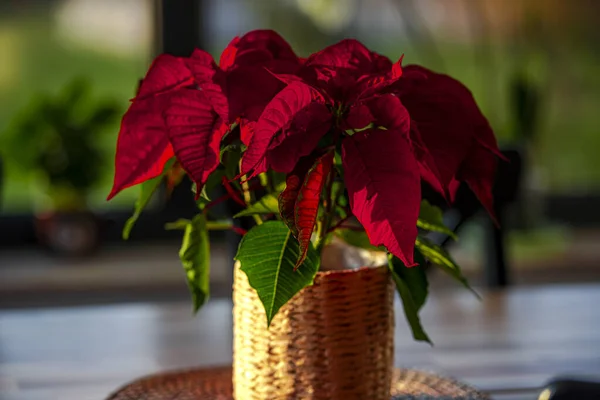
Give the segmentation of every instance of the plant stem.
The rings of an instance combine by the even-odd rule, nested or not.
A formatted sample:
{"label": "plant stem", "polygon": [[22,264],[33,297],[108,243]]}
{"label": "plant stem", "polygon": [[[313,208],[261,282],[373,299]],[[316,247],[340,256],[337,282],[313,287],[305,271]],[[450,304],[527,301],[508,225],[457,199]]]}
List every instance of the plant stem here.
{"label": "plant stem", "polygon": [[275,191],[274,178],[273,176],[274,172],[272,171],[268,171],[267,174],[267,188],[270,193],[276,192]]}
{"label": "plant stem", "polygon": [[[242,182],[241,184],[243,192],[244,200],[247,206],[251,205],[253,203],[253,199],[252,194],[249,187],[249,182],[246,178],[246,176],[242,176]],[[262,225],[263,221],[259,215],[254,214],[253,217],[257,225]]]}
{"label": "plant stem", "polygon": [[245,202],[241,199],[233,188],[230,183],[226,177],[223,177],[222,184],[228,194],[234,201],[243,206],[246,206]]}
{"label": "plant stem", "polygon": [[336,169],[332,168],[327,181],[326,185],[324,207],[324,212],[320,226],[318,232],[317,253],[320,255],[325,244],[327,237],[329,233],[329,229],[333,219],[333,213],[334,209],[339,193],[336,193],[336,199],[332,198],[333,192],[332,194],[333,183],[335,179]]}
{"label": "plant stem", "polygon": [[317,221],[316,228],[317,226],[317,230],[316,235],[318,239],[319,240],[320,240],[322,231],[323,225],[322,221]]}
{"label": "plant stem", "polygon": [[[203,210],[206,212],[211,213],[208,210],[221,203],[230,199],[232,199],[239,204],[243,206],[247,205],[246,204],[245,201],[238,202],[236,198],[238,197],[234,191],[233,196],[230,191],[226,189],[227,193],[211,201],[205,205]],[[263,186],[253,185],[249,186],[249,190],[256,190]]]}
{"label": "plant stem", "polygon": [[330,233],[341,227],[343,223],[347,221],[350,217],[351,216],[348,216],[340,220],[332,227],[328,229],[327,233]]}

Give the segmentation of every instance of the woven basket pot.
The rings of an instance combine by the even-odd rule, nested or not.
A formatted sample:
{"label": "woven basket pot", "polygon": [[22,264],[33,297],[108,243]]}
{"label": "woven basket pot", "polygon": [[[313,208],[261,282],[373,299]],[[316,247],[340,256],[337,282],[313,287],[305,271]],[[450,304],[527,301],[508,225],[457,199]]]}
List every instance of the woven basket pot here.
{"label": "woven basket pot", "polygon": [[233,375],[234,396],[236,400],[309,399],[347,400],[352,399],[389,400],[393,369],[393,286],[387,267],[365,268],[350,270],[319,272],[313,285],[304,289],[281,309],[267,330],[266,318],[263,306],[255,292],[250,286],[246,276],[236,263],[234,278],[234,342]]}

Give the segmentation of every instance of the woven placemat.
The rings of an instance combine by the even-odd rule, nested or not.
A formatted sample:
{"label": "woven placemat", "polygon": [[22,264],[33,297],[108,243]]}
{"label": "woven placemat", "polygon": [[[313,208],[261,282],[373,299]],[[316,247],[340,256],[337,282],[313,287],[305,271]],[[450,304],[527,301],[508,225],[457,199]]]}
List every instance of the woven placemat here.
{"label": "woven placemat", "polygon": [[[220,367],[222,368],[199,369],[171,372],[148,376],[135,381],[125,386],[110,396],[106,400],[233,400],[232,391],[232,372],[231,367]],[[441,399],[448,400],[452,399],[489,400],[488,396],[469,386],[448,378],[438,376],[434,374],[410,369],[396,369],[390,397],[394,399]]]}

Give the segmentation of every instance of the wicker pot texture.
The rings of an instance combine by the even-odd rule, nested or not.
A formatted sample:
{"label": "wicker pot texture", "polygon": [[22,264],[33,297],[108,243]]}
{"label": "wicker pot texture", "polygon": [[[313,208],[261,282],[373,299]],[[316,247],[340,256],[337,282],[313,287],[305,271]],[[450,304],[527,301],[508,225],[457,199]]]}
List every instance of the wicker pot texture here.
{"label": "wicker pot texture", "polygon": [[255,292],[250,286],[246,276],[236,263],[234,275],[234,340],[233,379],[234,399],[239,400],[310,399],[344,400],[351,399],[389,400],[393,373],[393,332],[394,326],[393,303],[394,289],[387,267],[368,267],[352,270],[318,272],[313,285],[304,289],[281,309],[267,330],[266,318],[263,306]]}

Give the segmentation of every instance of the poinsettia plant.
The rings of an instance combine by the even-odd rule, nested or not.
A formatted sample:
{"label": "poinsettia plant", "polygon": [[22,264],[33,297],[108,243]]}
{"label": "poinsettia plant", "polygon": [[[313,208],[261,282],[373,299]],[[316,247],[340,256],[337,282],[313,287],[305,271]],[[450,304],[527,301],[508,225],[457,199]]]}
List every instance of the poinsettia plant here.
{"label": "poinsettia plant", "polygon": [[[160,181],[177,182],[186,173],[192,181],[199,213],[191,220],[178,221],[170,226],[185,229],[180,254],[197,310],[209,296],[209,230],[231,228],[243,235],[236,258],[264,305],[268,324],[286,302],[312,282],[320,266],[322,249],[335,238],[363,248],[388,252],[390,269],[416,340],[429,340],[417,317],[427,295],[427,281],[422,265],[429,260],[466,285],[459,268],[446,251],[423,236],[428,230],[453,235],[443,224],[441,211],[421,198],[421,182],[434,188],[451,204],[460,181],[466,182],[493,216],[491,189],[499,152],[493,132],[467,89],[458,81],[416,65],[404,66],[372,51],[356,40],[344,40],[302,59],[297,56],[287,42],[273,31],[259,30],[234,39],[222,53],[218,65],[208,53],[196,49],[190,57],[159,56],[155,59],[122,121],[117,146],[114,186],[109,199],[126,187],[142,184],[141,197],[123,235],[128,236],[134,222]],[[229,197],[245,207],[235,218],[253,218],[255,225],[247,233],[230,221],[211,221],[211,207]],[[214,200],[208,197],[216,186],[223,186],[226,194]]]}

